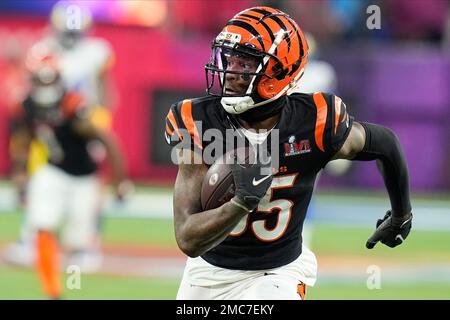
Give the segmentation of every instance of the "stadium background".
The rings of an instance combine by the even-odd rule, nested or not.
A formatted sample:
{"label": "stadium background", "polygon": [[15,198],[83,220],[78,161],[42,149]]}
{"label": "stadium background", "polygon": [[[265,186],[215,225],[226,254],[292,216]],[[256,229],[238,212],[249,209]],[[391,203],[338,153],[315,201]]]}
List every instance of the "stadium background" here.
{"label": "stadium background", "polygon": [[[312,247],[318,257],[319,275],[317,285],[309,291],[311,299],[417,299],[450,298],[450,97],[448,90],[450,83],[450,9],[448,1],[340,1],[231,1],[155,0],[147,1],[80,1],[91,9],[95,18],[93,34],[109,41],[114,49],[116,61],[112,74],[118,97],[113,120],[113,128],[120,140],[126,157],[130,176],[139,186],[126,203],[117,204],[108,196],[103,214],[102,230],[105,258],[101,273],[82,276],[81,290],[66,290],[65,298],[174,299],[185,259],[175,245],[172,223],[171,187],[177,168],[169,163],[169,149],[163,141],[163,119],[171,103],[185,97],[204,94],[204,66],[209,56],[209,42],[225,22],[238,11],[256,4],[273,5],[290,13],[304,29],[316,37],[319,58],[334,65],[338,79],[337,93],[343,98],[354,118],[390,126],[398,135],[404,148],[409,167],[415,217],[413,232],[407,242],[394,250],[379,246],[373,251],[366,250],[364,245],[377,220],[390,205],[375,163],[354,163],[342,177],[324,173],[320,179],[314,204]],[[26,50],[47,31],[48,14],[55,1],[7,1],[0,2],[0,173],[4,179],[0,189],[0,249],[17,238],[22,213],[16,209],[14,193],[9,184],[8,131],[8,105],[21,88],[21,63]],[[0,262],[0,299],[42,298],[36,277],[29,269],[18,269]],[[366,7],[375,3],[381,8],[381,30],[368,30]],[[376,266],[381,273],[381,289],[367,289],[371,266]]]}

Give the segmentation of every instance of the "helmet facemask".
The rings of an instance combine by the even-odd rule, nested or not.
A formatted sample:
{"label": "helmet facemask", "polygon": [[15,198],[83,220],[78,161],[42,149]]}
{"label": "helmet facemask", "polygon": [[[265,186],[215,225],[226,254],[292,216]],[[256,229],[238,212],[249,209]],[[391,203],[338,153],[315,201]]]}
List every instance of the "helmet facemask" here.
{"label": "helmet facemask", "polygon": [[215,39],[212,45],[212,52],[209,63],[205,66],[207,87],[207,94],[222,97],[222,103],[228,113],[239,114],[257,105],[254,104],[263,100],[258,93],[258,85],[262,79],[271,79],[279,73],[279,71],[275,73],[271,70],[271,72],[267,72],[270,59],[276,65],[282,66],[280,61],[274,56],[256,49],[253,44],[247,44],[233,43],[229,41],[219,41]]}
{"label": "helmet facemask", "polygon": [[[301,30],[295,21],[282,11],[268,7],[260,6],[244,10],[235,15],[226,25],[214,40],[212,47],[212,58],[206,66],[207,88],[207,94],[221,96],[221,104],[228,113],[239,114],[251,109],[276,101],[281,97],[292,93],[296,88],[302,75],[307,59],[308,46]],[[247,57],[253,57],[257,62],[257,67],[250,70],[232,68],[228,67],[227,55],[232,57],[240,55]],[[227,83],[231,75],[247,80],[246,90],[232,90],[236,87]]]}

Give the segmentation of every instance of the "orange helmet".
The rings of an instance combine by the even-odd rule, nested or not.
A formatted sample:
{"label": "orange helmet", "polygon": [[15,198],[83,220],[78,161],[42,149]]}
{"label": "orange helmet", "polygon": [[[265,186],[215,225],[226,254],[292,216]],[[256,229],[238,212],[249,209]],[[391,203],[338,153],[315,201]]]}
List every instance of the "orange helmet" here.
{"label": "orange helmet", "polygon": [[[268,7],[254,7],[243,11],[234,16],[226,25],[212,43],[212,53],[209,63],[205,66],[207,78],[207,90],[208,94],[221,96],[223,105],[227,112],[237,114],[272,101],[288,93],[290,89],[294,89],[303,73],[304,67],[307,61],[308,46],[304,35],[297,23],[287,14],[279,10]],[[239,71],[227,69],[227,59],[233,55],[255,58],[257,68],[249,72],[244,70]],[[250,79],[246,94],[227,91],[225,85],[227,74],[236,74],[246,79]],[[220,85],[220,94],[213,92],[214,87],[218,87]]]}

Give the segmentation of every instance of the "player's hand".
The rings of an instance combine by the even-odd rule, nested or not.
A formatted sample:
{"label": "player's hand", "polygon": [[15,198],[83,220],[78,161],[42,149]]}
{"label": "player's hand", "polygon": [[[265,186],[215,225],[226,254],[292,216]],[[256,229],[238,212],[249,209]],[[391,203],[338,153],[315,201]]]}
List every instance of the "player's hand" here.
{"label": "player's hand", "polygon": [[115,186],[115,197],[117,202],[121,203],[125,201],[126,197],[134,191],[134,186],[132,182],[128,180],[122,180],[121,182],[116,185]]}
{"label": "player's hand", "polygon": [[266,193],[272,182],[273,178],[273,172],[271,166],[271,158],[269,154],[264,160],[260,159],[263,157],[258,156],[254,164],[246,166],[235,162],[235,163],[231,165],[235,188],[235,196],[238,202],[246,207],[250,211],[256,208],[260,201]]}
{"label": "player's hand", "polygon": [[366,247],[371,250],[379,241],[384,244],[392,248],[403,243],[409,234],[412,226],[412,213],[406,214],[401,218],[393,217],[390,210],[386,214],[383,219],[379,219],[376,224],[377,228],[373,235],[367,240]]}

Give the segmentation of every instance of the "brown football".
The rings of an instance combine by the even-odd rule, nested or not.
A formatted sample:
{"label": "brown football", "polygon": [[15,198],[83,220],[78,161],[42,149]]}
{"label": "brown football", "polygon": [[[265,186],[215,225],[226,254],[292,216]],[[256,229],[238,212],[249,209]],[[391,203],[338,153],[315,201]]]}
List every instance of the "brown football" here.
{"label": "brown football", "polygon": [[210,210],[218,207],[231,200],[235,193],[235,189],[233,175],[232,175],[230,163],[234,161],[236,155],[241,164],[248,165],[252,162],[248,159],[253,159],[254,152],[249,148],[238,148],[240,149],[230,151],[217,159],[207,172],[202,183],[201,200],[203,210]]}

